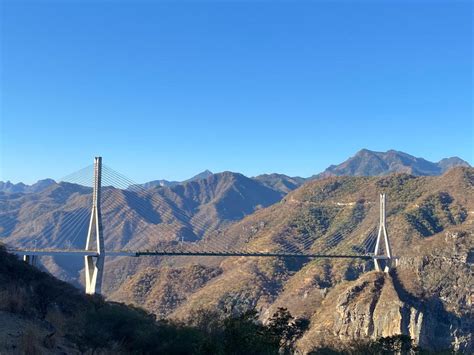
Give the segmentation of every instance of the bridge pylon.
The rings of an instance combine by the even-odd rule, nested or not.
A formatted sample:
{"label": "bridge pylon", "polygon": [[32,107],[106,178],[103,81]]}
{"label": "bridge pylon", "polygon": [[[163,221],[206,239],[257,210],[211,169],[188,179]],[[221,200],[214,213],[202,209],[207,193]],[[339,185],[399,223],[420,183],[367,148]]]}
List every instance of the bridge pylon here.
{"label": "bridge pylon", "polygon": [[101,214],[101,190],[102,168],[102,157],[96,157],[94,161],[94,171],[93,192],[91,216],[88,231],[85,249],[87,251],[96,251],[97,255],[88,255],[84,256],[85,262],[85,278],[86,294],[101,294],[101,289],[104,269],[105,253]]}
{"label": "bridge pylon", "polygon": [[[379,226],[374,253],[374,260],[375,270],[380,271],[389,272],[392,265],[392,261],[393,257],[386,225],[386,196],[384,193],[380,195],[380,217]],[[384,244],[382,249],[382,243]]]}

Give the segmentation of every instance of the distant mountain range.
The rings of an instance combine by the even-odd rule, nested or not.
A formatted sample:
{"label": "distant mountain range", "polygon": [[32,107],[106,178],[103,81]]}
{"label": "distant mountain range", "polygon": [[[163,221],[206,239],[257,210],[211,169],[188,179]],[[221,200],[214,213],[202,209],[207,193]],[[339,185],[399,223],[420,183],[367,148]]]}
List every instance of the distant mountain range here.
{"label": "distant mountain range", "polygon": [[[282,174],[275,173],[271,174],[264,174],[251,178],[272,189],[286,194],[300,186],[306,181],[324,178],[332,176],[376,176],[387,175],[393,173],[407,173],[416,176],[436,176],[442,174],[451,168],[459,166],[470,167],[470,164],[458,157],[452,157],[443,159],[438,162],[431,162],[422,158],[418,158],[406,153],[394,150],[390,150],[386,152],[379,152],[363,149],[339,165],[331,165],[321,173],[312,176],[308,178],[298,177],[292,177]],[[0,181],[0,192],[13,193],[30,193],[41,192],[56,182],[51,179],[43,179],[32,185],[27,185],[22,183],[14,184],[8,181],[4,182]],[[148,189],[159,187],[171,187],[190,182],[202,180],[214,175],[212,171],[206,170],[184,181],[155,180],[132,186],[129,188],[138,187]]]}
{"label": "distant mountain range", "polygon": [[9,181],[4,182],[0,180],[0,192],[13,193],[35,193],[40,192],[44,190],[56,182],[52,179],[42,179],[31,185],[28,185],[21,183],[14,184]]}
{"label": "distant mountain range", "polygon": [[144,183],[145,184],[138,184],[137,186],[145,188],[145,189],[157,187],[169,187],[177,185],[183,183],[204,179],[214,174],[211,171],[207,170],[204,171],[184,181],[170,181],[162,179],[160,180],[156,180]]}

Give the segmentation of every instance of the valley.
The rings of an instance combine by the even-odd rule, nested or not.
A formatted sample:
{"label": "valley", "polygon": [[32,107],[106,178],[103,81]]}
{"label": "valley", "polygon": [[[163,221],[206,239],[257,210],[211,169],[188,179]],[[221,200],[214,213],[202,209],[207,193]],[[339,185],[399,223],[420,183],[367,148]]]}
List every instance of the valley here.
{"label": "valley", "polygon": [[[472,168],[457,167],[440,176],[416,176],[402,173],[379,176],[333,176],[305,181],[280,175],[266,175],[251,179],[240,174],[225,172],[171,186],[148,186],[128,191],[110,187],[104,188],[104,200],[114,201],[103,208],[106,249],[133,249],[155,244],[154,236],[160,235],[162,242],[174,244],[176,240],[198,245],[217,241],[222,248],[228,247],[270,251],[286,248],[318,252],[325,237],[338,233],[343,237],[336,247],[349,251],[361,231],[373,229],[378,223],[378,193],[382,191],[389,196],[387,218],[393,250],[400,259],[400,265],[389,274],[373,272],[373,262],[364,260],[234,257],[191,257],[107,258],[103,289],[108,299],[145,308],[159,317],[185,322],[193,312],[201,310],[240,314],[256,308],[263,323],[280,307],[286,307],[294,316],[312,320],[309,328],[297,345],[305,351],[324,346],[338,348],[356,339],[370,339],[407,334],[421,347],[429,349],[453,348],[463,350],[472,347],[471,323],[472,250],[474,195],[474,172]],[[5,243],[31,243],[29,219],[36,215],[35,232],[39,242],[42,236],[49,245],[61,245],[61,223],[66,217],[55,211],[62,208],[72,214],[87,211],[90,200],[90,188],[62,182],[37,193],[2,194],[2,209],[13,227],[3,229]],[[41,263],[52,274],[81,287],[82,263],[66,257],[44,258]],[[143,202],[155,212],[143,213]],[[82,248],[81,239],[77,237],[75,247]],[[52,232],[47,229],[52,223],[58,227]],[[452,278],[442,277],[451,270]],[[131,216],[139,218],[131,225]],[[432,327],[439,328],[439,333],[432,332]],[[85,226],[78,234],[86,234]]]}

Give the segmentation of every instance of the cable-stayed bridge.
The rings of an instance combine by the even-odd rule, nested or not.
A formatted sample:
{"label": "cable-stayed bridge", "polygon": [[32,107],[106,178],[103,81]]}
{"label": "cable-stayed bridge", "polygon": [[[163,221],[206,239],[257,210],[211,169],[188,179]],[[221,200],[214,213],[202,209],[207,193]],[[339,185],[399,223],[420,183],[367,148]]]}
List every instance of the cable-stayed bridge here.
{"label": "cable-stayed bridge", "polygon": [[[23,256],[24,260],[34,264],[39,256],[50,256],[83,257],[85,261],[86,293],[100,293],[106,256],[112,257],[123,256],[133,257],[156,256],[215,256],[325,258],[373,259],[376,269],[387,271],[393,258],[385,222],[385,195],[380,196],[379,214],[373,218],[373,225],[365,229],[359,226],[359,221],[350,219],[344,223],[342,229],[320,235],[313,233],[303,233],[294,238],[287,238],[278,243],[264,246],[231,233],[217,231],[202,239],[198,237],[212,226],[207,218],[188,214],[181,208],[180,203],[165,195],[157,194],[136,183],[102,163],[102,159],[98,156],[93,164],[61,179],[62,189],[55,190],[47,202],[37,202],[25,224],[17,231],[15,220],[9,220],[9,214],[0,215],[0,224],[3,228],[2,232],[8,252]],[[130,247],[126,246],[130,240],[117,241],[113,234],[119,231],[134,241]],[[65,189],[69,191],[67,204],[61,205]],[[15,238],[8,237],[15,230]],[[48,225],[39,229],[39,223]],[[107,250],[104,244],[107,236]],[[134,207],[128,210],[125,205]]]}

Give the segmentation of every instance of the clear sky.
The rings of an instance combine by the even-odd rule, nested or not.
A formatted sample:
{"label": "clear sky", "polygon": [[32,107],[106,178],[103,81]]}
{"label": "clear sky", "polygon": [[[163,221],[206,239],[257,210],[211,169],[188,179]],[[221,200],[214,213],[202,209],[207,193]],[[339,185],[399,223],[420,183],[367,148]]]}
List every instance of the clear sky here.
{"label": "clear sky", "polygon": [[45,177],[59,178],[91,163],[94,155],[102,155],[105,163],[138,182],[162,178],[183,180],[204,169],[238,171],[250,176],[262,173],[276,172],[304,176],[320,172],[329,165],[341,162],[361,148],[384,151],[392,148],[435,161],[455,154],[473,164],[473,90],[472,86],[473,6],[471,1],[382,1],[197,1],[41,1],[1,0],[1,93],[0,180],[32,182]]}

